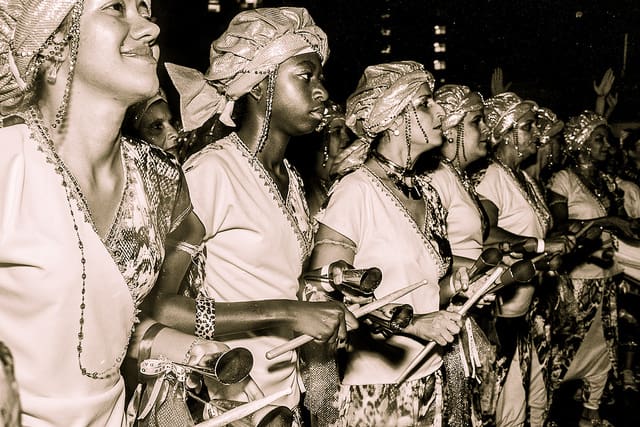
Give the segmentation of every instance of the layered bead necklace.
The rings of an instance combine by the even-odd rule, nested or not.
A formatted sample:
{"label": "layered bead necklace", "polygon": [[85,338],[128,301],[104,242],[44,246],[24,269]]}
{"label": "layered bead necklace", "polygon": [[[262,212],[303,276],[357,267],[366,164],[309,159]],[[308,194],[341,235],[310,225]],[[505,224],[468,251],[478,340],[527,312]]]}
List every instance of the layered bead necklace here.
{"label": "layered bead necklace", "polygon": [[[417,178],[415,169],[409,166],[411,163],[411,119],[408,112],[412,113],[423,136],[426,144],[429,144],[429,138],[421,123],[416,111],[412,104],[408,105],[407,110],[404,114],[405,131],[405,141],[407,148],[407,157],[405,167],[399,165],[376,150],[372,153],[376,162],[385,172],[387,176],[400,191],[408,198],[415,200],[420,200],[423,196],[423,192],[420,186],[420,182]],[[405,181],[410,179],[410,185]],[[395,130],[394,134],[399,135]]]}
{"label": "layered bead necklace", "polygon": [[[379,165],[385,172],[387,177],[391,180],[396,188],[397,188],[407,197],[414,200],[418,200],[422,198],[423,194],[414,169],[403,167],[394,162],[383,155],[376,150],[373,150],[372,154]],[[405,182],[408,177],[411,182],[411,186]]]}
{"label": "layered bead necklace", "polygon": [[94,379],[105,379],[119,374],[120,366],[126,355],[129,343],[137,321],[137,307],[134,311],[132,326],[128,333],[124,348],[116,358],[111,367],[101,371],[91,371],[84,366],[82,360],[86,303],[85,299],[87,288],[86,280],[87,276],[86,265],[87,261],[83,242],[80,233],[79,225],[74,212],[72,200],[74,197],[73,192],[79,195],[80,201],[88,210],[88,204],[84,197],[80,186],[69,169],[57,153],[52,139],[42,120],[39,112],[33,107],[28,111],[27,124],[31,131],[32,138],[49,151],[48,157],[53,160],[56,172],[62,177],[62,185],[64,189],[67,203],[72,221],[80,255],[81,271],[81,293],[79,327],[77,336],[78,342],[76,347],[78,364],[82,375]]}
{"label": "layered bead necklace", "polygon": [[511,179],[515,184],[524,198],[536,213],[536,217],[546,231],[551,227],[552,216],[544,201],[544,198],[534,182],[530,181],[526,173],[520,173],[521,178],[518,177],[511,168],[504,163],[498,156],[494,156],[495,164],[503,170]]}

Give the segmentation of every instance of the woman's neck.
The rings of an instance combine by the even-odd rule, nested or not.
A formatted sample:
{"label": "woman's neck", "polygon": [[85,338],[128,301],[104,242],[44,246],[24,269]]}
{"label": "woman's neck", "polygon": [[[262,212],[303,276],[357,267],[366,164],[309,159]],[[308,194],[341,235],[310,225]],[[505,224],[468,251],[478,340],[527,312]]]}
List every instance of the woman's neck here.
{"label": "woman's neck", "polygon": [[[68,104],[63,123],[55,129],[49,129],[56,150],[62,159],[70,165],[83,165],[88,169],[112,165],[115,159],[119,159],[119,140],[120,130],[126,107],[112,103],[90,103],[82,102],[80,96],[75,103],[72,96],[72,101]],[[46,123],[53,124],[60,104],[44,101],[37,104]]]}
{"label": "woman's neck", "polygon": [[512,148],[512,144],[505,144],[503,141],[499,146],[494,156],[497,160],[505,166],[515,171],[519,168],[522,158],[518,156],[518,153]]}
{"label": "woman's neck", "polygon": [[412,148],[408,166],[407,163],[409,149],[402,135],[398,136],[392,135],[385,133],[380,141],[376,150],[380,154],[403,168],[412,169],[414,166],[418,157],[424,150],[420,152],[415,152],[416,150]]}
{"label": "woman's neck", "polygon": [[[270,129],[266,140],[260,152],[256,153],[256,156],[260,160],[264,167],[270,170],[276,170],[281,168],[285,155],[286,150],[290,137],[274,130]],[[262,127],[244,125],[236,132],[251,153],[255,153],[257,151],[262,132]]]}

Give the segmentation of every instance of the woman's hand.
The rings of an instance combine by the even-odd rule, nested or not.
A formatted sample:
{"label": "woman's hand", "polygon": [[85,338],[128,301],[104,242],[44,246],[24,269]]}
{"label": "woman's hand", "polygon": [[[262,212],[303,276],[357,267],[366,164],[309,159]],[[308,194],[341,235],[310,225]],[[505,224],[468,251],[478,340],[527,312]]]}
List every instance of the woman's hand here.
{"label": "woman's hand", "polygon": [[511,86],[511,82],[504,84],[503,71],[500,67],[496,67],[493,71],[491,79],[491,96],[495,96],[501,93],[507,92]]}
{"label": "woman's hand", "polygon": [[615,76],[611,68],[608,68],[604,74],[599,84],[593,81],[593,87],[595,92],[597,96],[605,98],[610,92],[615,81]]}
{"label": "woman's hand", "polygon": [[294,331],[311,336],[318,342],[326,342],[334,349],[338,343],[343,343],[346,339],[347,333],[347,329],[356,329],[358,325],[358,321],[348,309],[341,303],[336,301],[320,302],[314,302],[316,303],[292,301],[293,305],[291,309],[291,326]]}
{"label": "woman's hand", "polygon": [[573,235],[559,235],[545,239],[545,252],[550,253],[560,253],[562,254],[570,252],[575,248],[576,242],[576,237]]}
{"label": "woman's hand", "polygon": [[462,325],[462,316],[458,313],[442,310],[436,312],[415,316],[411,324],[404,331],[404,332],[426,340],[434,341],[443,346],[454,341],[454,336],[458,334]]}

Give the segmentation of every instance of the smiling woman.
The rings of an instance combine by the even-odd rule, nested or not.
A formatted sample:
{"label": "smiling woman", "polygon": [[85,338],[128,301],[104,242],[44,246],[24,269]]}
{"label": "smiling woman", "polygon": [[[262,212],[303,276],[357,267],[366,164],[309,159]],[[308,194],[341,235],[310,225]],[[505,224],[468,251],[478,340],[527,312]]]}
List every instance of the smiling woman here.
{"label": "smiling woman", "polygon": [[[25,123],[0,129],[3,152],[0,163],[0,336],[13,353],[22,409],[21,424],[33,426],[126,426],[124,382],[119,369],[126,355],[137,357],[140,338],[155,323],[143,310],[142,301],[153,286],[163,261],[165,239],[191,214],[191,206],[181,169],[166,155],[155,149],[120,136],[120,126],[127,107],[158,92],[156,69],[158,27],[150,21],[150,2],[135,0],[9,0],[0,2],[0,113],[21,116]],[[226,349],[225,345],[203,340],[193,344],[195,337],[166,328],[155,327],[156,337],[150,349],[151,357],[161,354],[174,361],[204,362],[204,356]]]}

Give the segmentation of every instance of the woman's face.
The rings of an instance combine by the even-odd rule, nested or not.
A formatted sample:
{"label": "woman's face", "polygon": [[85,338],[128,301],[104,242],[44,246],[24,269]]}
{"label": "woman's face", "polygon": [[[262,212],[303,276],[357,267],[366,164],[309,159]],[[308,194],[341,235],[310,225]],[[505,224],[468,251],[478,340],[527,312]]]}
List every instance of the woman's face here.
{"label": "woman's face", "polygon": [[481,110],[469,112],[465,115],[462,123],[464,127],[464,137],[463,141],[464,147],[464,154],[468,163],[471,163],[486,156],[489,136],[489,130],[484,120],[484,112]]}
{"label": "woman's face", "polygon": [[317,172],[323,180],[329,179],[330,175],[330,172],[335,161],[345,148],[349,147],[352,142],[346,126],[344,118],[336,117],[327,124],[324,130],[323,150],[326,146],[327,153],[325,158],[324,152],[320,152],[317,167]]}
{"label": "woman's face", "polygon": [[[315,53],[306,53],[292,57],[285,61],[279,66],[276,81],[270,127],[270,131],[280,131],[290,136],[303,135],[312,132],[318,125],[323,117],[324,103],[328,98],[328,94],[323,84],[323,72],[320,57]],[[266,91],[266,82],[261,83]]]}
{"label": "woman's face", "polygon": [[124,101],[127,106],[154,95],[158,90],[158,81],[156,70],[159,49],[155,43],[159,32],[159,27],[150,21],[151,16],[150,3],[146,0],[85,0],[83,13],[81,17],[79,49],[73,84],[80,84],[91,89],[95,94]]}
{"label": "woman's face", "polygon": [[441,146],[443,140],[443,136],[441,126],[441,119],[444,115],[444,111],[440,105],[436,103],[429,87],[425,82],[420,88],[409,105],[404,111],[404,120],[409,120],[411,129],[412,155],[416,156],[420,153]]}
{"label": "woman's face", "polygon": [[609,153],[610,146],[609,146],[607,129],[603,126],[598,126],[584,143],[583,150],[591,160],[599,162],[605,161]]}
{"label": "woman's face", "polygon": [[172,115],[166,102],[162,100],[158,100],[149,107],[140,119],[140,125],[138,131],[141,138],[177,156],[177,145],[178,135],[176,130],[172,123]]}
{"label": "woman's face", "polygon": [[513,131],[513,135],[517,135],[517,139],[516,146],[521,158],[523,159],[537,152],[537,147],[536,142],[538,137],[536,125],[536,117],[534,111],[529,111],[522,116],[517,122]]}

